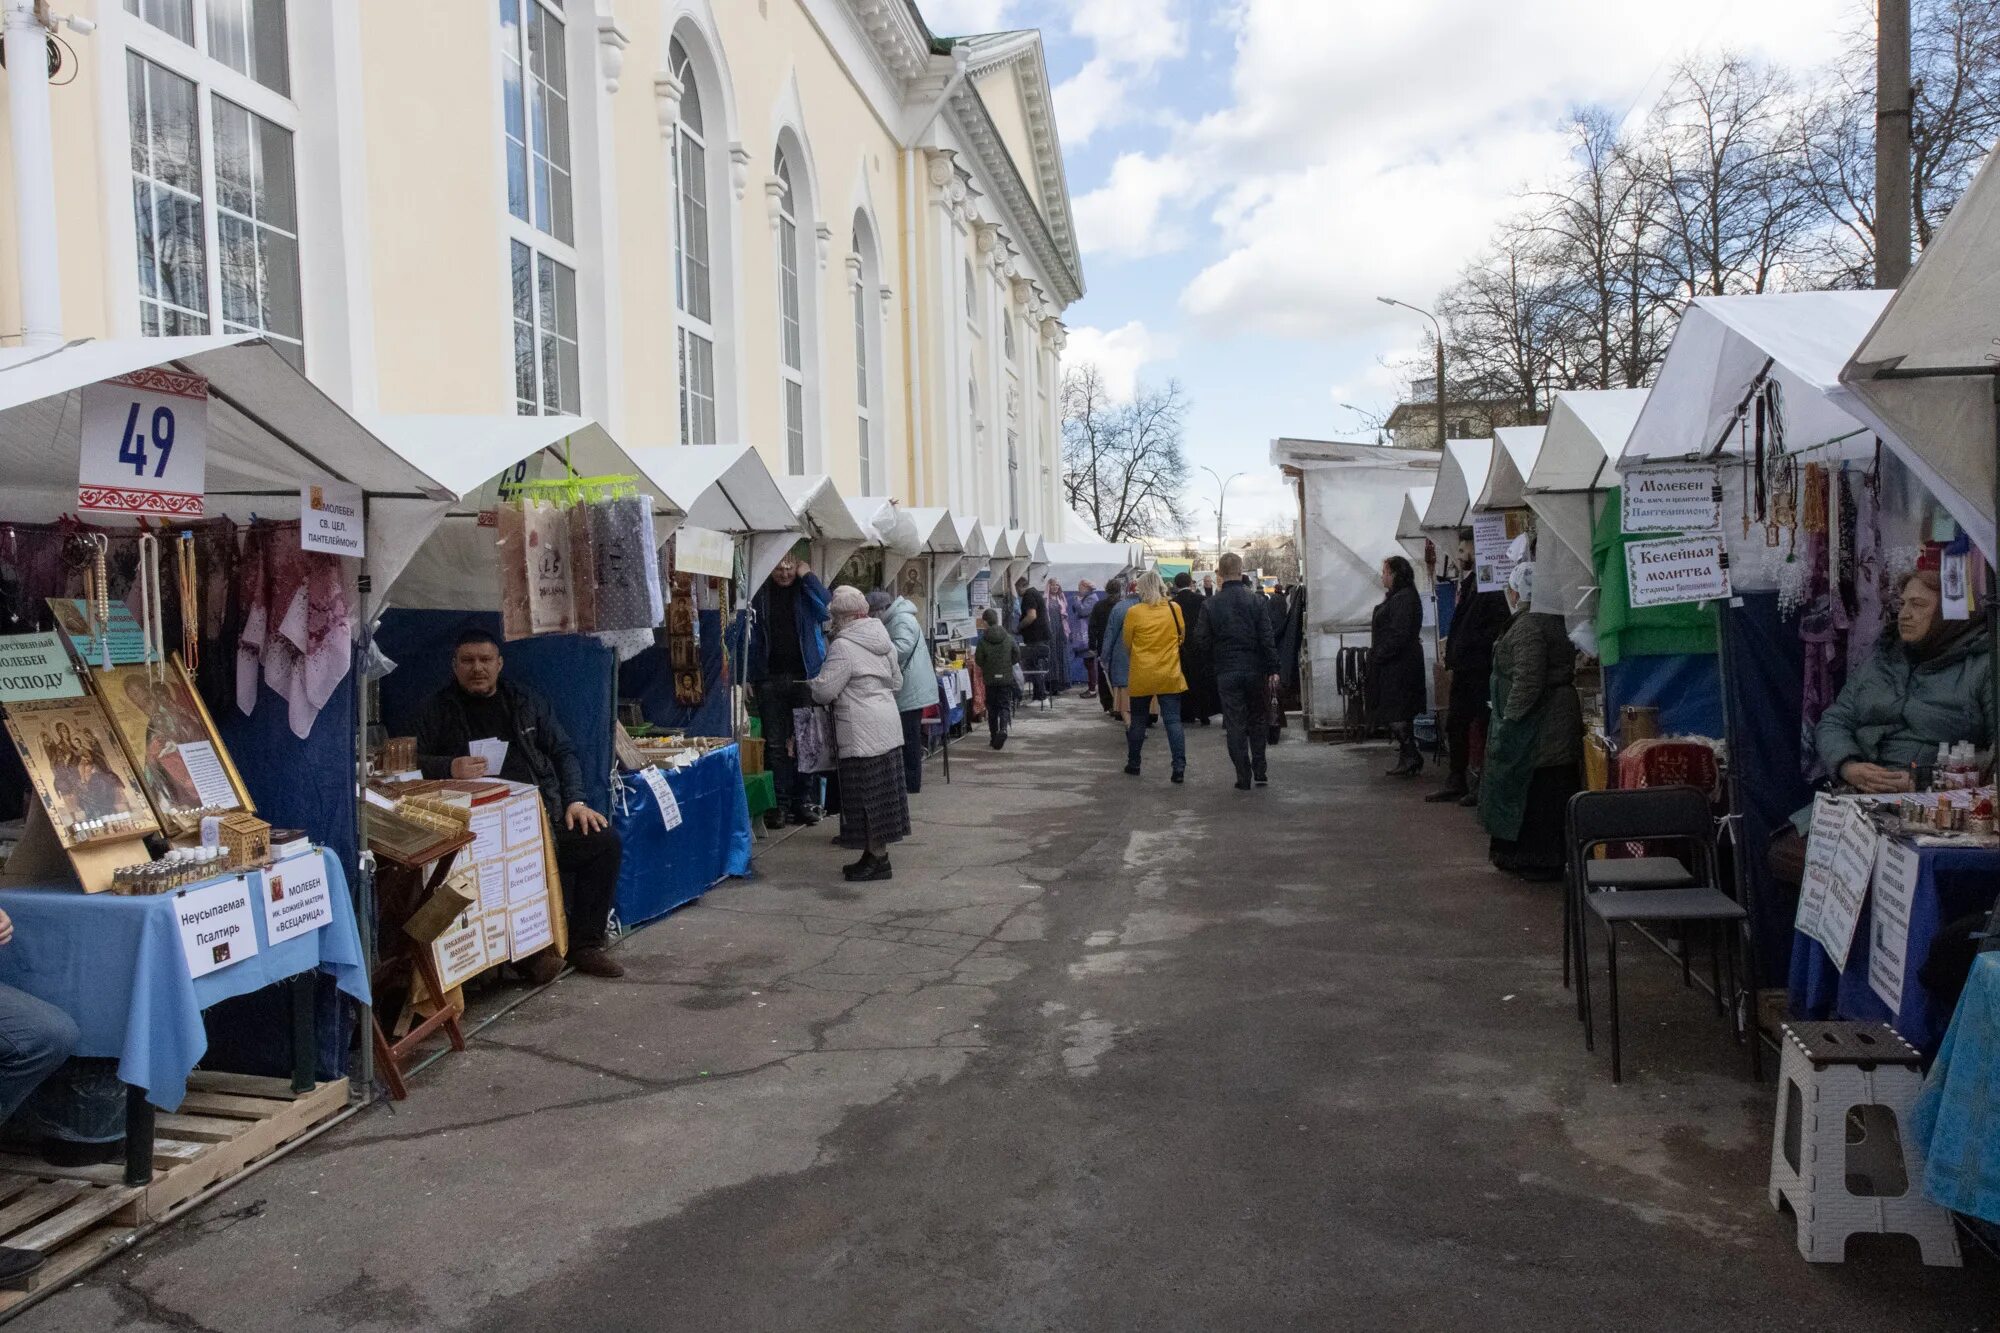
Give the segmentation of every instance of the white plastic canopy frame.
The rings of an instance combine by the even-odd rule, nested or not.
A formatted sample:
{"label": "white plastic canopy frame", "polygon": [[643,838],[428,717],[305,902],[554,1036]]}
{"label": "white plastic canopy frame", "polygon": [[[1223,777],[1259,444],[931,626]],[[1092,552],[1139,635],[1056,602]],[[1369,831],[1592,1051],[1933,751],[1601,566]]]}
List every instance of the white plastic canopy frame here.
{"label": "white plastic canopy frame", "polygon": [[1422,518],[1433,491],[1433,486],[1412,487],[1405,492],[1401,515],[1396,530],[1396,540],[1417,567],[1423,567],[1426,547],[1430,540],[1422,525]]}
{"label": "white plastic canopy frame", "polygon": [[1488,511],[1520,508],[1525,506],[1525,484],[1543,447],[1546,430],[1544,426],[1498,427],[1495,432],[1496,446],[1486,482],[1471,507]]}
{"label": "white plastic canopy frame", "polygon": [[808,476],[782,476],[775,478],[779,488],[793,509],[800,527],[811,542],[813,566],[830,579],[856,551],[871,540],[871,533],[856,519],[830,476],[820,474]]}
{"label": "white plastic canopy frame", "polygon": [[[1915,267],[1842,371],[1838,402],[1874,427],[1989,557],[1995,550],[1995,465],[2000,443],[2000,422],[1996,422],[1996,371],[2000,371],[2000,151],[1993,153]],[[1975,371],[1922,378],[1895,378],[1941,371]]]}
{"label": "white plastic canopy frame", "polygon": [[369,417],[365,423],[405,458],[422,459],[454,496],[454,501],[385,593],[383,604],[412,609],[499,610],[500,584],[492,529],[479,526],[478,515],[498,502],[503,472],[511,482],[578,476],[637,476],[640,493],[652,495],[656,542],[664,542],[681,517],[661,495],[658,483],[596,423],[583,418],[555,416],[415,414]]}
{"label": "white plastic canopy frame", "polygon": [[1422,526],[1429,532],[1454,533],[1465,525],[1472,501],[1484,488],[1491,465],[1495,442],[1489,439],[1448,440],[1431,498],[1423,517]]}
{"label": "white plastic canopy frame", "polygon": [[1546,433],[1524,489],[1524,499],[1536,517],[1538,531],[1534,601],[1536,609],[1559,609],[1573,622],[1582,617],[1582,609],[1595,585],[1591,550],[1597,513],[1605,501],[1598,493],[1618,484],[1616,463],[1646,402],[1650,390],[1640,389],[1563,391],[1556,395]]}
{"label": "white plastic canopy frame", "polygon": [[685,514],[684,523],[731,534],[748,545],[748,583],[744,595],[757,588],[803,534],[796,515],[756,448],[746,444],[642,447],[630,451],[651,478],[661,484],[671,505]]}
{"label": "white plastic canopy frame", "polygon": [[[83,340],[48,350],[0,349],[0,517],[48,522],[76,509],[79,473],[81,389],[106,379],[163,366],[208,380],[205,514],[239,519],[297,517],[300,488],[316,481],[357,485],[367,499],[365,571],[372,582],[362,610],[371,617],[382,596],[444,513],[452,495],[447,486],[369,431],[262,340],[251,335]],[[127,520],[94,514],[91,521],[114,527]]]}
{"label": "white plastic canopy frame", "polygon": [[1103,589],[1111,579],[1121,577],[1131,566],[1129,550],[1122,545],[1100,541],[1091,542],[1053,542],[1044,544],[1047,567],[1045,577],[1055,579],[1068,591],[1075,591],[1081,581],[1088,580],[1098,589]]}

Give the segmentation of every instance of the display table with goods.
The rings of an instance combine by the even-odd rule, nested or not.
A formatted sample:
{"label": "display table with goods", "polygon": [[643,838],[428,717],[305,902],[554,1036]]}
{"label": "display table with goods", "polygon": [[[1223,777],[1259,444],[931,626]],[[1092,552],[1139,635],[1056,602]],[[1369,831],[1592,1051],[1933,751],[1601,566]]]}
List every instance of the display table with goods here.
{"label": "display table with goods", "polygon": [[614,791],[612,823],[624,847],[615,900],[617,922],[628,930],[695,899],[723,879],[751,872],[752,816],[735,743],[703,743],[698,740],[677,751],[653,749],[657,759],[635,773],[622,774]]}
{"label": "display table with goods", "polygon": [[1925,1054],[1937,1050],[1951,1016],[1923,980],[1925,967],[1950,922],[1991,908],[2000,878],[2000,838],[1993,835],[1993,790],[1989,787],[1891,797],[1817,797],[1793,942],[1789,983],[1791,1011],[1796,1017],[1885,1021]]}

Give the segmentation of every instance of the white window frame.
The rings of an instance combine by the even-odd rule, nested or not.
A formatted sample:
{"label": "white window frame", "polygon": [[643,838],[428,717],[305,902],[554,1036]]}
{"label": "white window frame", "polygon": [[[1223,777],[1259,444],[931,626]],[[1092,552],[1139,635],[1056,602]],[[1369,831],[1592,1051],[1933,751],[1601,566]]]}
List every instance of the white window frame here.
{"label": "white window frame", "polygon": [[[511,198],[507,204],[509,217],[526,223],[557,244],[574,247],[577,224],[577,168],[574,136],[571,131],[575,119],[573,108],[575,85],[570,67],[575,37],[566,8],[557,0],[499,0],[515,12],[522,24],[519,49],[510,51],[505,40],[505,27],[500,27],[501,73],[504,96],[507,62],[518,63],[520,73],[523,165],[528,219],[520,219],[513,214]],[[564,81],[562,139],[567,149],[567,161],[558,169],[553,158],[538,154],[533,139],[537,76],[531,67],[526,22],[531,12],[537,10],[550,17],[562,28]],[[554,174],[560,171],[568,186],[569,240],[565,241],[554,230],[556,219],[539,217],[535,180],[538,157],[549,163],[552,179],[551,210],[554,206]],[[503,186],[507,179],[506,170],[511,164],[511,151],[504,113],[500,128],[503,153]],[[487,0],[498,26],[498,6]]]}
{"label": "white window frame", "polygon": [[[124,112],[115,136],[122,140],[119,175],[123,191],[111,201],[113,212],[123,219],[124,253],[130,257],[131,297],[126,304],[136,332],[140,329],[141,302],[151,300],[139,289],[136,257],[138,238],[133,210],[130,130],[133,110],[125,93],[129,53],[194,83],[200,154],[201,208],[204,261],[205,327],[210,334],[224,332],[221,271],[220,208],[216,174],[214,99],[218,96],[283,129],[292,139],[294,215],[300,214],[301,136],[302,118],[295,102],[207,54],[207,0],[193,0],[193,29],[197,44],[192,46],[124,9],[123,0],[106,0],[104,17],[123,38],[123,50],[106,49],[114,57],[119,103]],[[304,331],[311,327],[311,312],[307,309],[306,256],[300,240],[299,280],[300,338],[245,327],[270,341],[299,348],[304,359]],[[288,50],[287,84],[297,88],[296,62]],[[297,30],[288,13],[288,36]]]}
{"label": "white window frame", "polygon": [[[680,68],[669,71],[681,80],[682,88],[670,157],[673,216],[673,253],[676,325],[675,348],[679,405],[680,440],[684,444],[715,444],[720,439],[716,382],[717,336],[714,319],[718,301],[714,216],[716,206],[710,187],[708,125],[712,110],[703,102],[696,77],[694,55],[677,35],[670,39],[670,53],[678,47],[683,62]],[[708,317],[697,316],[688,307],[688,182],[699,180],[703,213],[702,235]],[[705,345],[707,360],[705,383],[696,384],[689,374],[691,339]],[[698,129],[688,124],[684,111],[691,97],[700,111],[703,123]],[[687,164],[690,146],[699,156],[700,168],[690,175]]]}
{"label": "white window frame", "polygon": [[[535,375],[537,414],[549,414],[541,406],[544,392],[539,343],[543,329],[540,275],[543,256],[567,268],[577,289],[577,407],[581,413],[584,348],[583,290],[584,268],[575,244],[563,242],[534,223],[516,216],[506,195],[509,144],[505,121],[506,63],[509,57],[498,5],[486,0],[487,20],[491,26],[491,79],[496,98],[492,105],[501,117],[493,124],[492,142],[501,184],[500,211],[502,222],[499,251],[508,335],[504,341],[503,369],[506,399],[519,414],[523,405],[518,390],[513,289],[513,247],[517,242],[531,251],[531,289],[535,322]],[[572,96],[564,109],[570,120],[564,131],[571,145],[571,222],[574,235],[577,221],[577,177]],[[566,86],[575,92],[579,28],[566,24],[564,45]],[[529,211],[533,215],[533,142],[528,143]],[[527,68],[523,50],[523,90],[525,98],[534,76]],[[567,19],[564,9],[549,7],[558,19]],[[525,0],[532,4],[543,4],[545,0]]]}
{"label": "white window frame", "polygon": [[785,434],[785,469],[792,475],[804,475],[810,462],[809,400],[806,371],[807,348],[806,301],[804,286],[811,276],[800,250],[798,166],[782,145],[774,152],[773,177],[783,182],[783,192],[777,196],[776,242],[780,395],[780,422]]}

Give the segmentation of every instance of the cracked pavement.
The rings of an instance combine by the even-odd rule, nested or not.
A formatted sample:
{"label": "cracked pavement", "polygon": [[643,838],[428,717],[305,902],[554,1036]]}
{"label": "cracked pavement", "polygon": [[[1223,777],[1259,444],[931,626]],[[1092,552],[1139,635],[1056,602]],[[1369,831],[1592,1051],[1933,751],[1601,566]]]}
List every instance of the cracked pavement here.
{"label": "cracked pavement", "polygon": [[1379,748],[1279,745],[1269,791],[1232,791],[1219,727],[1190,731],[1190,784],[1169,787],[1162,752],[1140,780],[1122,776],[1122,739],[1093,703],[1022,712],[1007,751],[955,746],[951,786],[933,761],[891,883],[846,885],[829,827],[760,843],[757,880],[731,882],[620,944],[625,981],[571,978],[526,1002],[416,1079],[409,1102],[373,1107],[24,1314],[23,1330],[373,1330],[1490,1328],[1495,1329],[1986,1329],[2000,1306],[1995,1266],[1970,1253],[1966,1271],[1926,1270],[1894,1243],[1858,1243],[1849,1265],[1809,1269],[1763,1198],[1771,1103],[1706,1005],[1663,959],[1636,956],[1628,971],[1628,1082],[1584,1052],[1559,975],[1557,896],[1493,874],[1468,812],[1421,805],[1423,786],[1384,782]]}

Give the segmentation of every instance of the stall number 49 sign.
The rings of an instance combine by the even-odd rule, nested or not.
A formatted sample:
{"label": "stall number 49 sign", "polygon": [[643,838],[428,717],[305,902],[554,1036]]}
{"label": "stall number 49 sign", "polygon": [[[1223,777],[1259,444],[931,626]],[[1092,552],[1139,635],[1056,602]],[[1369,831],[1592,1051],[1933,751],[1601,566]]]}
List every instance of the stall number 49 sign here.
{"label": "stall number 49 sign", "polygon": [[203,513],[208,397],[208,383],[200,377],[154,368],[86,386],[82,391],[80,466],[78,508],[83,511],[198,517]]}

